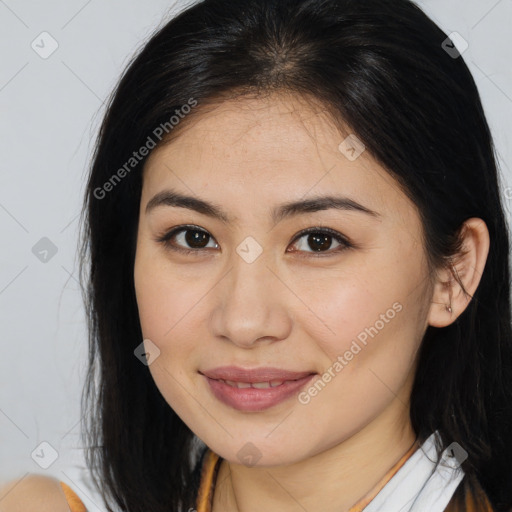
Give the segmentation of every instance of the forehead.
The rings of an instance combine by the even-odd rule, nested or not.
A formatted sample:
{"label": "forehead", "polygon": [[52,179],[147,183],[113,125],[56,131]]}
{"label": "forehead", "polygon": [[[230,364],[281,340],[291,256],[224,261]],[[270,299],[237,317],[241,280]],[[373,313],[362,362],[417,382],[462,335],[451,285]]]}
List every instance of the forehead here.
{"label": "forehead", "polygon": [[[201,105],[195,109],[196,114],[189,123],[185,117],[183,130],[179,127],[178,136],[168,146],[182,149],[194,147],[196,157],[205,152],[223,157],[255,155],[260,151],[264,151],[260,158],[285,157],[298,159],[301,155],[309,158],[321,147],[323,152],[338,152],[337,143],[333,148],[333,141],[341,141],[342,134],[334,125],[327,109],[316,101],[305,97],[288,93],[274,93],[261,98],[241,97],[207,106],[201,114]],[[153,152],[152,158],[167,146],[163,146]]]}
{"label": "forehead", "polygon": [[364,150],[357,159],[348,158],[340,146],[347,136],[353,136],[348,128],[341,130],[333,121],[325,107],[299,96],[276,94],[263,98],[241,98],[225,101],[196,116],[179,131],[175,139],[153,151],[145,164],[143,197],[147,200],[167,186],[208,198],[218,203],[244,198],[245,204],[262,200],[277,203],[292,199],[335,192],[356,198],[374,211],[392,210],[403,217],[415,212],[415,207],[401,190],[397,182]]}

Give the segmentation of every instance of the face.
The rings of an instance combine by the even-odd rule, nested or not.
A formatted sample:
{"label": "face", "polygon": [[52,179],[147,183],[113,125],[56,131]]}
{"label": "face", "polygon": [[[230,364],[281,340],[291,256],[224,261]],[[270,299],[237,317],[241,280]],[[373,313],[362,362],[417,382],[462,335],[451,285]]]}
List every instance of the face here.
{"label": "face", "polygon": [[[164,398],[192,431],[220,456],[236,464],[252,458],[254,464],[270,466],[301,461],[346,441],[384,417],[394,428],[409,417],[407,404],[418,348],[426,328],[431,292],[418,212],[393,179],[364,150],[360,155],[340,144],[348,134],[341,134],[322,111],[293,96],[274,95],[264,99],[229,100],[194,120],[173,142],[154,150],[145,164],[134,274],[140,321],[147,351],[157,354],[148,368]],[[190,196],[209,205],[190,201],[176,202],[177,195]]]}

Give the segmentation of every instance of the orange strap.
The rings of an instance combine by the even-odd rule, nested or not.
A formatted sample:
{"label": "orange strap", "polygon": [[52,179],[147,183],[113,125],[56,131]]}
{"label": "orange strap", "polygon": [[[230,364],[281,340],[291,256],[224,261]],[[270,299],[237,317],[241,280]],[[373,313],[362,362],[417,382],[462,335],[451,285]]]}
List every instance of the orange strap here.
{"label": "orange strap", "polygon": [[391,479],[405,463],[416,450],[417,450],[418,446],[417,442],[414,442],[410,449],[406,452],[403,456],[386,474],[370,492],[360,500],[356,504],[350,508],[349,512],[362,512],[365,507],[369,504]]}
{"label": "orange strap", "polygon": [[77,495],[68,485],[61,481],[60,483],[62,487],[69,506],[71,512],[87,512],[87,510],[80,498]]}
{"label": "orange strap", "polygon": [[221,460],[218,454],[208,449],[203,464],[197,502],[197,512],[211,512],[212,499],[213,493],[213,488],[215,484],[215,477]]}
{"label": "orange strap", "polygon": [[[212,500],[215,483],[215,478],[221,459],[217,454],[209,449],[204,459],[197,503],[197,512],[211,512]],[[362,512],[365,507],[369,504],[416,450],[419,447],[416,441],[402,457],[386,474],[370,492],[350,508],[349,512]]]}

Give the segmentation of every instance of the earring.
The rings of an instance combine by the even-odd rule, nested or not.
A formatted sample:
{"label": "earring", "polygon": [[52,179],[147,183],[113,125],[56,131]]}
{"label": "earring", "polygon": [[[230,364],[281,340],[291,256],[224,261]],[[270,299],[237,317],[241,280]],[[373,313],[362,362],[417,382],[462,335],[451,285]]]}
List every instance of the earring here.
{"label": "earring", "polygon": [[[455,276],[457,272],[456,269],[451,260],[450,261],[450,265],[453,273]],[[449,312],[451,315],[452,311],[451,302],[450,305],[446,306],[445,305],[447,312]]]}

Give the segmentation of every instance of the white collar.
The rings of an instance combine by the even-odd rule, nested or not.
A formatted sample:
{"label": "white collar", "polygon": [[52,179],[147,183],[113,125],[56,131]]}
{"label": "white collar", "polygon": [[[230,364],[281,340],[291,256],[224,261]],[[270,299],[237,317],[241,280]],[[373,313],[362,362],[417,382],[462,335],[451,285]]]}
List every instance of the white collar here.
{"label": "white collar", "polygon": [[411,456],[375,497],[365,508],[363,512],[443,512],[464,476],[464,472],[460,465],[468,455],[459,444],[453,443],[444,450],[440,462],[436,465],[437,453],[435,447],[435,437],[440,435],[436,430]]}

